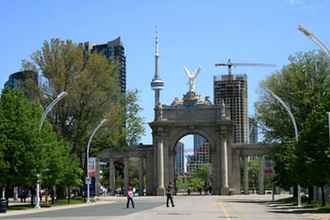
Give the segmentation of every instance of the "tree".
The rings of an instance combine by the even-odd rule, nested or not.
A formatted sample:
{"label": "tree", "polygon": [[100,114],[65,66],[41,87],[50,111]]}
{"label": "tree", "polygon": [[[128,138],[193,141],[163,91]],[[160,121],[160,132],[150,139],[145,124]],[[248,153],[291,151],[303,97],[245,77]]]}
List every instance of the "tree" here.
{"label": "tree", "polygon": [[[314,108],[320,103],[320,97],[324,95],[328,90],[330,83],[330,79],[328,76],[330,72],[328,68],[329,64],[326,55],[313,52],[308,52],[306,53],[299,53],[294,56],[289,57],[290,64],[283,67],[281,71],[276,72],[261,83],[261,87],[270,89],[272,91],[287,103],[290,107],[295,117],[299,129],[299,131],[307,115],[312,112]],[[269,93],[264,93],[259,102],[257,102],[256,107],[258,115],[258,122],[264,129],[264,133],[266,141],[279,143],[294,137],[294,129],[286,111],[284,109]]]}
{"label": "tree", "polygon": [[67,188],[68,196],[67,194],[68,203],[70,203],[71,195],[71,187],[80,187],[83,183],[81,180],[83,175],[83,171],[79,166],[79,162],[74,158],[71,156],[68,157],[72,160],[67,161],[64,168],[64,174],[63,178],[60,183],[61,184]]}
{"label": "tree", "polygon": [[190,179],[189,177],[190,185],[193,189],[198,190],[199,188],[203,188],[203,187],[208,181],[208,165],[203,165],[194,170],[191,177]]}
{"label": "tree", "polygon": [[31,186],[36,180],[36,173],[41,170],[45,163],[40,159],[42,156],[42,150],[39,141],[37,126],[37,116],[40,112],[35,111],[34,107],[22,93],[9,89],[5,89],[2,94],[0,101],[0,137],[3,148],[3,159],[7,165],[5,169],[1,170],[3,176],[5,176],[4,183],[7,187],[17,185]]}
{"label": "tree", "polygon": [[303,181],[309,186],[314,186],[312,185],[320,186],[322,190],[322,204],[325,205],[325,201],[324,186],[329,183],[330,177],[328,171],[330,167],[330,155],[329,134],[328,132],[329,130],[327,112],[330,107],[330,98],[329,94],[325,95],[326,96],[321,97],[320,104],[306,119],[303,125],[303,129],[300,136],[299,143],[296,150],[297,157],[299,158],[299,162],[296,163],[297,171],[303,175],[299,175],[301,183]]}
{"label": "tree", "polygon": [[124,98],[120,92],[117,67],[102,55],[85,53],[81,47],[68,40],[64,41],[56,39],[44,42],[43,47],[32,55],[32,60],[24,64],[30,68],[38,69],[48,82],[48,91],[43,93],[49,96],[48,98],[41,97],[42,101],[44,105],[62,91],[66,91],[69,95],[54,107],[51,119],[56,128],[58,133],[70,144],[71,153],[74,153],[80,160],[80,165],[84,164],[85,158],[85,148],[89,135],[101,119],[105,117],[111,122],[105,125],[93,141],[93,150],[100,150],[105,147],[113,146],[120,142],[124,138],[122,129],[124,122]]}
{"label": "tree", "polygon": [[250,160],[248,164],[249,169],[248,170],[249,187],[250,187],[256,190],[258,185],[258,178],[260,170],[260,161],[258,160]]}
{"label": "tree", "polygon": [[138,98],[137,93],[138,95],[138,93],[137,89],[133,91],[129,91],[126,97],[126,127],[126,138],[128,146],[130,146],[137,145],[139,140],[140,140],[141,135],[143,135],[145,131],[144,126],[143,118],[140,117],[139,114],[142,110],[142,108],[137,104]]}
{"label": "tree", "polygon": [[189,185],[189,178],[188,178],[185,176],[178,176],[176,180],[176,186],[178,190],[188,189]]}
{"label": "tree", "polygon": [[282,68],[282,70],[273,74],[267,79],[262,82],[262,86],[271,90],[280,97],[290,106],[295,118],[300,132],[298,144],[294,138],[293,126],[287,113],[281,105],[268,94],[264,94],[261,99],[257,104],[258,119],[264,130],[264,135],[267,141],[273,142],[279,144],[274,151],[273,157],[275,164],[276,182],[282,186],[286,187],[297,184],[308,186],[315,183],[313,176],[318,175],[323,181],[327,181],[328,177],[320,172],[319,166],[309,166],[313,164],[327,163],[324,156],[322,158],[321,154],[315,155],[317,148],[321,149],[325,156],[326,146],[324,142],[324,134],[316,129],[325,130],[324,121],[317,117],[317,112],[326,116],[326,110],[320,111],[320,107],[328,98],[330,81],[329,74],[329,62],[326,56],[322,53],[308,52],[298,54],[289,58],[290,64]]}
{"label": "tree", "polygon": [[41,159],[46,161],[45,168],[41,173],[42,180],[42,184],[43,188],[47,189],[52,195],[52,205],[55,201],[55,192],[54,190],[56,186],[64,186],[68,188],[68,191],[70,191],[70,187],[75,186],[81,186],[82,171],[79,166],[75,158],[72,157],[69,152],[69,145],[60,137],[56,133],[53,129],[50,123],[46,122],[43,127],[41,134],[42,143],[47,143],[42,145],[45,153],[44,158]]}
{"label": "tree", "polygon": [[[63,182],[64,177],[67,164],[72,162],[69,156],[69,148],[63,141],[54,131],[50,123],[45,122],[42,130],[39,133],[39,125],[42,109],[37,103],[29,101],[21,92],[10,89],[5,89],[2,94],[0,100],[0,140],[2,144],[0,154],[3,158],[5,165],[0,171],[1,175],[5,177],[0,179],[2,185],[7,187],[18,186],[31,187],[37,182],[37,174],[41,174],[42,184],[44,188],[50,188]],[[0,165],[4,165],[1,161]],[[79,168],[77,165],[75,169]]]}

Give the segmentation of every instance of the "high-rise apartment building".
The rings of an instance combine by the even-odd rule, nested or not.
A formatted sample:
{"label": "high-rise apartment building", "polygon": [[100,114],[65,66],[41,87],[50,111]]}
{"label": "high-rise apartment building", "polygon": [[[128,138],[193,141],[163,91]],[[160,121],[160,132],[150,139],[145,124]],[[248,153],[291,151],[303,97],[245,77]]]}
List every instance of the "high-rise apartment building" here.
{"label": "high-rise apartment building", "polygon": [[122,42],[120,37],[117,38],[104,44],[91,44],[90,42],[86,42],[80,45],[82,45],[84,49],[84,50],[88,52],[101,54],[108,58],[109,59],[118,66],[119,72],[119,79],[121,91],[122,93],[126,93],[126,62],[125,49]]}
{"label": "high-rise apartment building", "polygon": [[27,70],[25,71],[21,71],[14,73],[10,75],[8,80],[5,84],[4,87],[6,88],[10,88],[22,91],[25,95],[31,98],[37,93],[36,90],[38,87],[38,74],[33,71]]}
{"label": "high-rise apartment building", "polygon": [[230,109],[230,115],[233,122],[233,143],[249,143],[248,121],[247,90],[247,75],[237,75],[227,74],[229,75],[215,76],[214,79],[214,103],[220,105],[224,100],[226,107]]}
{"label": "high-rise apartment building", "polygon": [[197,153],[199,150],[203,145],[203,144],[207,142],[207,138],[206,140],[204,137],[197,134],[196,133],[193,137],[194,150],[194,154],[198,154]]}
{"label": "high-rise apartment building", "polygon": [[194,152],[194,154],[187,157],[187,172],[188,174],[192,174],[196,169],[200,168],[205,165],[208,166],[209,162],[209,144],[208,142],[204,142],[200,147],[199,145],[198,151]]}
{"label": "high-rise apartment building", "polygon": [[177,176],[181,176],[184,175],[184,144],[182,142],[178,142],[176,145],[176,155],[175,168],[175,172]]}

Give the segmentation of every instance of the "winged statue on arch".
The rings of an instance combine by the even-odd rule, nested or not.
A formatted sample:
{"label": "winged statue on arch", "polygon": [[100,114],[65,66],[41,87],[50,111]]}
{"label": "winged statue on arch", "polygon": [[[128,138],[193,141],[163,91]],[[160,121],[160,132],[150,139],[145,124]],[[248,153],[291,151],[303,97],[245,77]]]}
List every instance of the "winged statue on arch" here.
{"label": "winged statue on arch", "polygon": [[197,70],[192,71],[188,70],[184,65],[184,70],[189,81],[188,80],[189,88],[189,92],[195,92],[196,90],[196,79],[199,74],[201,70],[200,66],[199,68],[198,66]]}

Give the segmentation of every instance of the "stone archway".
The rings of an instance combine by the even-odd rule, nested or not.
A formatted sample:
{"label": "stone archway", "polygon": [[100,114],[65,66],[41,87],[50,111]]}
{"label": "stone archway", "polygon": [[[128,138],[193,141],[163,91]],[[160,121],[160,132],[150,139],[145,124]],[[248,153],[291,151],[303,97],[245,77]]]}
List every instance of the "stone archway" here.
{"label": "stone archway", "polygon": [[158,105],[155,109],[155,120],[149,124],[152,130],[153,140],[153,144],[156,148],[154,158],[156,170],[154,177],[155,189],[159,195],[163,194],[166,186],[169,182],[173,180],[174,176],[173,148],[178,140],[187,134],[196,133],[206,137],[210,143],[210,159],[212,162],[212,171],[214,179],[213,187],[213,191],[216,195],[229,193],[230,183],[230,172],[232,168],[231,151],[231,133],[232,123],[226,110],[224,105],[214,105],[206,101],[202,101],[196,93],[190,91],[186,94],[181,102],[175,102],[170,105]]}
{"label": "stone archway", "polygon": [[[172,182],[172,184],[175,180],[175,171],[174,173],[175,167],[176,147],[177,142],[178,142],[184,137],[190,135],[199,135],[206,139],[208,141],[209,145],[209,156],[214,154],[215,151],[216,153],[215,147],[215,143],[214,138],[211,137],[208,133],[208,132],[201,128],[195,128],[197,129],[189,128],[185,129],[180,127],[181,128],[174,128],[174,129],[170,131],[170,133],[167,150],[168,148],[168,163],[169,171],[168,180],[165,180],[165,184],[167,182]],[[210,158],[209,162],[211,163],[213,158],[209,157]]]}
{"label": "stone archway", "polygon": [[[168,160],[170,165],[169,168],[169,177],[168,182],[172,182],[176,187],[176,182],[178,177],[180,176],[185,178],[186,175],[190,176],[195,170],[202,167],[206,165],[208,168],[208,179],[204,183],[208,186],[212,186],[212,172],[211,174],[212,168],[212,158],[210,157],[215,151],[214,147],[215,143],[207,133],[200,129],[193,129],[189,131],[182,129],[181,128],[181,132],[173,131],[174,135],[172,140],[177,140],[173,142],[169,142],[169,146],[168,151],[169,158]],[[203,143],[198,146],[194,145],[193,154],[190,155],[190,165],[186,164],[186,172],[180,171],[177,172],[176,164],[176,160],[180,158],[180,152],[177,152],[177,145],[180,141],[182,144],[182,149],[181,153],[183,158],[185,157],[186,143],[182,142],[181,141],[190,136],[194,137],[199,136],[203,138]]]}

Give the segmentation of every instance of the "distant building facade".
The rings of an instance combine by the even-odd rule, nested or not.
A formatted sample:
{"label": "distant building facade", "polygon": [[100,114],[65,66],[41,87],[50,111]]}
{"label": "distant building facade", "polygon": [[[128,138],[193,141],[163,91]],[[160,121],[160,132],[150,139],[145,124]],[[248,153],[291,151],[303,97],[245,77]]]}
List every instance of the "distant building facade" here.
{"label": "distant building facade", "polygon": [[21,71],[14,73],[10,75],[8,80],[5,84],[4,87],[22,91],[25,95],[31,98],[35,95],[35,89],[38,88],[38,73],[37,73],[33,71],[28,70],[24,71]]}
{"label": "distant building facade", "polygon": [[92,44],[89,42],[82,43],[85,52],[88,52],[102,54],[118,66],[119,72],[119,76],[120,88],[122,93],[126,93],[126,62],[125,49],[122,42],[120,37],[117,38],[104,44]]}
{"label": "distant building facade", "polygon": [[177,176],[181,176],[184,175],[184,144],[182,142],[178,142],[176,145],[176,154],[175,171]]}
{"label": "distant building facade", "polygon": [[187,157],[187,174],[190,175],[197,169],[201,167],[209,164],[209,156],[210,158],[209,151],[209,144],[208,142],[204,142],[200,147],[199,145],[198,151],[194,152],[194,154]]}
{"label": "distant building facade", "polygon": [[229,75],[215,76],[214,79],[214,103],[219,105],[223,102],[225,103],[226,107],[230,109],[230,113],[231,119],[234,123],[233,132],[233,143],[249,143],[249,135],[248,128],[249,130],[248,118],[247,91],[248,87],[247,82],[247,75],[237,75],[227,74]]}
{"label": "distant building facade", "polygon": [[207,140],[205,138],[201,136],[196,134],[196,135],[193,136],[194,151],[194,155],[195,153],[196,155],[199,150],[203,145],[203,144],[207,142]]}

